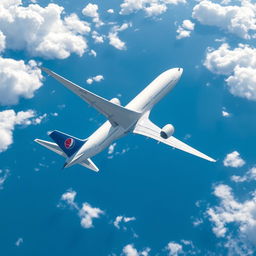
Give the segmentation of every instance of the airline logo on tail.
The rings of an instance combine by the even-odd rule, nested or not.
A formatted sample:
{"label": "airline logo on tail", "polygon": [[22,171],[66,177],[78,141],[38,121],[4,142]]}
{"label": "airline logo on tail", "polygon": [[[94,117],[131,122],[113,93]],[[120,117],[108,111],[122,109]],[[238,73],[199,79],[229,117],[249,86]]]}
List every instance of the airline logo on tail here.
{"label": "airline logo on tail", "polygon": [[70,138],[69,138],[64,141],[64,145],[66,149],[71,149],[75,144],[75,143],[74,139]]}

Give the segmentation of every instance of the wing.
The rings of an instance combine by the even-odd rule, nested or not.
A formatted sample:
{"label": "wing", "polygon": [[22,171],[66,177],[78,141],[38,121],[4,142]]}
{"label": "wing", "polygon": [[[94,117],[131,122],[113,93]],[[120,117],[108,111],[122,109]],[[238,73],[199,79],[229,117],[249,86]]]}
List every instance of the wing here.
{"label": "wing", "polygon": [[172,136],[167,139],[162,138],[160,135],[161,129],[153,123],[148,119],[143,119],[137,124],[133,131],[133,133],[142,135],[151,138],[168,145],[170,146],[194,155],[204,159],[212,162],[216,162],[217,161],[213,159],[186,144]]}
{"label": "wing", "polygon": [[111,102],[77,85],[48,69],[43,67],[40,68],[61,83],[67,88],[80,97],[86,102],[97,110],[107,118],[113,126],[119,125],[127,129],[135,120],[137,120],[140,115],[140,113],[130,110],[118,105]]}

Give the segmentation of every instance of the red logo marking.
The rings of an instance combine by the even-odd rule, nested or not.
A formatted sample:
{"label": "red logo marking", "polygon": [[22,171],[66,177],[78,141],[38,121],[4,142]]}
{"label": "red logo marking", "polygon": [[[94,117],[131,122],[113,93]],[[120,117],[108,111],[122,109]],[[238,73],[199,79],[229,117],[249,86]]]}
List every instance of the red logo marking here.
{"label": "red logo marking", "polygon": [[69,139],[66,139],[64,143],[65,147],[65,148],[69,149],[73,147],[75,142],[74,141],[72,138],[67,138]]}

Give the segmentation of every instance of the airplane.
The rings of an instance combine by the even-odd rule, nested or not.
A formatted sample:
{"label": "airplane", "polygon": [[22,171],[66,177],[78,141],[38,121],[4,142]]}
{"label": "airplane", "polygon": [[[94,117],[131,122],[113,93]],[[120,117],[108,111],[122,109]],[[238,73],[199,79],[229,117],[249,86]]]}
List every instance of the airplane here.
{"label": "airplane", "polygon": [[165,125],[162,129],[149,120],[150,113],[155,104],[161,100],[165,95],[171,91],[181,78],[183,72],[183,68],[172,68],[162,73],[157,77],[140,93],[125,106],[121,106],[120,100],[116,98],[108,100],[93,93],[75,84],[45,67],[39,67],[45,72],[54,78],[106,117],[108,120],[86,139],[80,139],[56,130],[47,133],[55,143],[39,139],[35,139],[36,142],[50,150],[66,158],[63,168],[71,167],[76,164],[79,164],[98,173],[98,167],[92,162],[91,158],[101,152],[116,140],[130,133],[138,134],[147,137],[151,138],[157,141],[212,162],[217,162],[214,159],[187,145],[173,136],[174,132],[174,126],[170,124]]}

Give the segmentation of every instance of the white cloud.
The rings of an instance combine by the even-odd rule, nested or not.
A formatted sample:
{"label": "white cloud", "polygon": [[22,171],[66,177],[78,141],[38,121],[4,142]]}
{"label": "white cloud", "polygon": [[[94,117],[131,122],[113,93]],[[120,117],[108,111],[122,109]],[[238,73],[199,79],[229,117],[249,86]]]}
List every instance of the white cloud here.
{"label": "white cloud", "polygon": [[89,17],[93,18],[93,22],[97,25],[95,26],[101,26],[105,24],[100,20],[100,19],[98,11],[98,5],[96,4],[89,3],[89,5],[88,3],[82,11],[82,14],[88,17]]}
{"label": "white cloud", "polygon": [[136,219],[135,217],[131,217],[117,216],[114,222],[113,221],[114,226],[118,229],[120,229],[120,224],[125,223],[126,223],[136,220]]}
{"label": "white cloud", "polygon": [[131,23],[125,23],[120,26],[113,26],[113,27],[109,33],[108,36],[110,46],[111,45],[117,49],[120,50],[126,50],[126,46],[125,42],[121,41],[121,40],[118,35],[119,33],[119,32],[123,31],[132,26]]}
{"label": "white cloud", "polygon": [[126,245],[123,249],[123,253],[127,256],[139,256],[139,254],[136,248],[134,248],[132,244],[130,244]]}
{"label": "white cloud", "polygon": [[112,9],[108,9],[107,12],[111,14],[115,13],[114,12],[114,10]]}
{"label": "white cloud", "polygon": [[97,55],[96,50],[95,52],[92,48],[89,53],[90,56],[96,57]]}
{"label": "white cloud", "polygon": [[236,168],[241,167],[245,164],[245,162],[240,156],[239,152],[235,151],[234,152],[227,154],[227,155],[224,160],[223,162],[224,166],[228,167],[232,167]]}
{"label": "white cloud", "polygon": [[210,220],[214,225],[213,230],[214,234],[218,237],[222,237],[228,240],[227,241],[226,246],[231,253],[227,255],[252,255],[248,253],[251,245],[256,246],[256,238],[255,234],[256,230],[256,218],[255,214],[256,210],[256,193],[254,192],[251,198],[242,202],[235,199],[232,189],[226,185],[222,184],[218,185],[214,189],[214,194],[220,201],[219,205],[208,209],[207,213],[209,214]]}
{"label": "white cloud", "polygon": [[93,79],[92,78],[88,78],[86,81],[87,84],[92,84],[93,83]]}
{"label": "white cloud", "polygon": [[[100,210],[102,209],[92,207],[90,204],[86,202],[82,204],[82,205],[81,209],[75,201],[75,198],[77,194],[74,190],[70,189],[61,196],[61,202],[66,202],[69,207],[70,205],[73,209],[77,210],[78,215],[80,218],[80,222],[82,227],[87,229],[93,227],[93,219],[98,218],[100,218],[100,215],[104,214],[104,211]],[[57,205],[60,206],[61,206],[61,204]]]}
{"label": "white cloud", "polygon": [[237,183],[243,182],[247,181],[247,182],[251,181],[255,181],[256,179],[256,167],[252,167],[254,168],[248,169],[250,170],[246,172],[243,176],[239,176],[235,175],[231,176],[231,180]]}
{"label": "white cloud", "polygon": [[180,3],[186,3],[186,0],[124,0],[122,4],[120,5],[121,9],[120,14],[123,15],[127,15],[142,10],[146,13],[146,16],[155,16],[159,15],[163,13],[168,9],[168,5],[176,5]]}
{"label": "white cloud", "polygon": [[[0,190],[3,189],[3,186],[8,177],[9,177],[10,173],[9,169],[5,169],[5,170],[0,169]],[[0,146],[1,148],[1,144]]]}
{"label": "white cloud", "polygon": [[103,75],[99,75],[89,78],[86,80],[87,84],[92,84],[94,82],[100,82],[104,79]]}
{"label": "white cloud", "polygon": [[230,117],[231,114],[228,112],[227,112],[226,108],[223,107],[222,112],[222,116],[225,117]]}
{"label": "white cloud", "polygon": [[81,21],[77,15],[73,13],[69,16],[65,17],[64,21],[69,30],[70,30],[76,33],[82,34],[86,34],[90,32],[91,30],[91,29],[88,23],[84,21]]}
{"label": "white cloud", "polygon": [[126,48],[126,46],[124,42],[120,40],[120,39],[117,34],[118,33],[109,33],[108,36],[109,40],[109,44],[115,47],[116,49],[121,50],[125,50]]}
{"label": "white cloud", "polygon": [[168,255],[171,256],[177,256],[183,252],[182,247],[183,249],[182,245],[174,242],[169,242],[166,249],[168,250]]}
{"label": "white cloud", "polygon": [[161,14],[165,12],[166,12],[167,8],[168,7],[164,4],[155,3],[151,3],[151,5],[147,7],[145,7],[144,11],[146,12],[147,16],[151,17],[152,16],[156,16]]}
{"label": "white cloud", "polygon": [[92,38],[93,38],[95,43],[98,44],[105,42],[104,41],[104,36],[99,34],[97,31],[93,31],[92,34]]}
{"label": "white cloud", "polygon": [[23,242],[23,238],[18,238],[16,242],[15,243],[15,244],[18,248]]}
{"label": "white cloud", "polygon": [[72,52],[82,56],[87,48],[87,43],[80,33],[84,34],[89,29],[87,24],[79,20],[79,18],[74,14],[65,17],[63,21],[62,17],[64,12],[64,8],[56,4],[51,3],[44,8],[37,4],[31,4],[27,6],[23,6],[21,1],[16,0],[12,1],[0,1],[0,29],[6,37],[6,48],[14,50],[26,50],[31,56],[38,56],[50,59],[56,58],[63,59],[68,58]]}
{"label": "white cloud", "polygon": [[150,251],[150,248],[147,248],[140,252],[135,248],[133,244],[130,244],[126,245],[123,249],[123,254],[126,256],[148,256]]}
{"label": "white cloud", "polygon": [[183,20],[182,27],[187,30],[193,31],[195,26],[195,24],[189,20]]}
{"label": "white cloud", "polygon": [[64,193],[61,197],[61,200],[66,202],[69,205],[73,207],[78,208],[75,202],[75,198],[77,194],[75,190],[74,192],[72,189],[69,189],[68,191]]}
{"label": "white cloud", "polygon": [[6,38],[4,34],[0,31],[0,53],[4,51],[6,46]]}
{"label": "white cloud", "polygon": [[101,75],[96,75],[98,76],[93,77],[93,79],[95,82],[99,82],[103,80],[105,78]]}
{"label": "white cloud", "polygon": [[36,62],[31,60],[26,65],[23,60],[19,61],[13,60],[14,59],[2,58],[0,55],[0,104],[5,105],[10,105],[18,103],[20,97],[28,98],[32,98],[34,96],[34,92],[42,86],[42,79],[41,70],[37,66]]}
{"label": "white cloud", "polygon": [[0,135],[1,133],[0,140],[0,152],[7,150],[9,146],[13,143],[13,133],[15,126],[20,125],[26,126],[29,125],[33,124],[37,124],[37,122],[33,119],[36,115],[36,113],[32,110],[25,111],[21,111],[16,113],[15,112],[14,110],[6,110],[0,112]]}
{"label": "white cloud", "polygon": [[117,144],[118,143],[114,143],[110,145],[108,149],[108,154],[113,154],[116,146]]}
{"label": "white cloud", "polygon": [[47,116],[46,112],[45,114],[44,114],[33,119],[32,123],[36,125],[41,123]]}
{"label": "white cloud", "polygon": [[225,117],[229,117],[230,115],[230,113],[226,112],[228,111],[222,110],[222,116]]}
{"label": "white cloud", "polygon": [[181,26],[179,26],[176,32],[177,32],[177,34],[176,38],[178,39],[187,38],[185,37],[190,37],[191,33],[194,29],[195,24],[189,20],[184,20]]}
{"label": "white cloud", "polygon": [[208,0],[203,0],[194,7],[192,17],[198,20],[201,24],[205,25],[216,26],[240,37],[245,39],[249,39],[255,36],[256,26],[256,4],[252,4],[249,0],[245,0],[241,1],[241,6],[233,5],[227,6],[223,6],[219,4],[212,2]]}
{"label": "white cloud", "polygon": [[100,209],[98,208],[93,208],[90,204],[86,203],[83,203],[83,205],[79,212],[79,215],[81,219],[81,226],[85,228],[92,228],[93,226],[93,219],[95,218],[99,218],[100,216],[101,215],[105,213]]}
{"label": "white cloud", "polygon": [[224,43],[217,50],[209,49],[208,50],[204,64],[210,71],[216,74],[225,75],[229,77],[226,80],[229,90],[233,95],[245,98],[251,100],[256,100],[256,75],[255,71],[256,67],[256,49],[251,47],[247,45],[239,44],[239,47],[231,50],[229,45]]}

